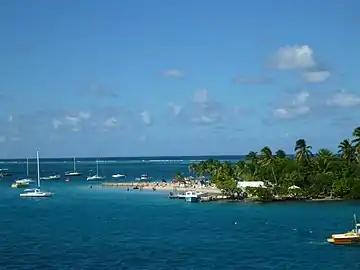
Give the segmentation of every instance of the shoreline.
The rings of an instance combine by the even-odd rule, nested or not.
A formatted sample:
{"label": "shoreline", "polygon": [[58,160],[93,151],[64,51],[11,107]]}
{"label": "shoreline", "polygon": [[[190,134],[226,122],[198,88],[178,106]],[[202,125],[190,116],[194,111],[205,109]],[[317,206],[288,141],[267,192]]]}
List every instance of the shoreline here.
{"label": "shoreline", "polygon": [[104,187],[125,188],[132,188],[136,186],[145,190],[151,190],[154,188],[158,191],[167,191],[172,192],[176,189],[177,192],[184,192],[188,190],[192,190],[201,191],[205,193],[220,195],[221,195],[221,191],[217,188],[207,187],[191,186],[193,187],[187,186],[180,186],[175,184],[169,183],[164,184],[166,183],[161,184],[157,183],[143,183],[121,182],[104,182],[100,185]]}
{"label": "shoreline", "polygon": [[255,197],[249,197],[242,200],[235,200],[221,197],[222,193],[218,188],[208,187],[190,187],[180,186],[176,184],[168,183],[145,183],[119,182],[103,182],[100,186],[106,187],[127,189],[128,188],[132,189],[136,186],[145,190],[151,190],[156,189],[153,191],[174,192],[175,188],[177,192],[182,193],[188,190],[203,191],[201,192],[207,193],[207,197],[212,197],[212,200],[204,200],[204,202],[216,201],[220,201],[232,203],[236,202],[251,203],[277,203],[282,202],[282,203],[305,202],[338,202],[349,201],[342,198],[332,198],[328,197],[322,198],[315,198],[311,199],[307,198],[279,198],[269,201],[263,201]]}

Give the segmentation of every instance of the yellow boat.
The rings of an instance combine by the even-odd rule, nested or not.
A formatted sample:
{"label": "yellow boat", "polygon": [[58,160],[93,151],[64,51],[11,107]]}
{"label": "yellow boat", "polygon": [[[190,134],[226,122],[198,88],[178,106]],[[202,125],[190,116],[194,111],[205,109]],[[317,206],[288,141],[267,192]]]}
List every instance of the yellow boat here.
{"label": "yellow boat", "polygon": [[334,234],[329,238],[326,240],[330,243],[339,245],[343,245],[356,244],[360,243],[360,223],[357,223],[356,217],[354,213],[354,229],[351,231],[346,233],[340,234]]}
{"label": "yellow boat", "polygon": [[17,188],[28,187],[29,185],[29,183],[14,183],[10,186],[13,188]]}

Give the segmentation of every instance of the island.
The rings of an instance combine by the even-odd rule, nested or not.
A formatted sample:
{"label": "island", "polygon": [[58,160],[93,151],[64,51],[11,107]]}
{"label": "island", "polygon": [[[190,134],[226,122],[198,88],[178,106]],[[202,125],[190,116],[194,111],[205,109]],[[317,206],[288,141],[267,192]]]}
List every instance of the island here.
{"label": "island", "polygon": [[[316,153],[312,153],[312,146],[308,145],[305,139],[298,139],[294,146],[295,155],[289,157],[281,148],[274,153],[268,145],[257,152],[250,151],[245,159],[235,162],[211,159],[190,164],[189,171],[199,177],[208,177],[211,185],[215,185],[228,200],[252,200],[266,202],[296,200],[327,200],[360,199],[360,126],[352,132],[353,139],[345,139],[338,144],[338,152],[334,153],[328,149],[321,149]],[[176,177],[181,181],[181,173]]]}

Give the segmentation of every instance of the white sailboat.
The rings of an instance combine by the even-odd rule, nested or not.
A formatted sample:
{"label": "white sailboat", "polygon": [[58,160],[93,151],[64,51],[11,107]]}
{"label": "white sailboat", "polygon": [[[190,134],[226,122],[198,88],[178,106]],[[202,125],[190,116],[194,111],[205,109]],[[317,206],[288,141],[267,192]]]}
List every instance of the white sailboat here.
{"label": "white sailboat", "polygon": [[96,169],[96,174],[91,176],[89,176],[87,177],[87,181],[100,181],[105,179],[105,177],[104,176],[100,176],[98,170],[99,169],[98,160],[96,160],[97,170]]}
{"label": "white sailboat", "polygon": [[50,197],[54,194],[50,192],[45,192],[40,190],[40,173],[39,156],[39,152],[37,149],[37,186],[39,187],[32,189],[28,189],[24,190],[24,193],[22,193],[21,192],[20,197]]}
{"label": "white sailboat", "polygon": [[25,184],[23,185],[29,184],[35,182],[30,176],[29,178],[29,164],[28,159],[27,157],[26,166],[27,164],[26,169],[26,177],[21,179],[16,180],[15,183],[20,185]]}
{"label": "white sailboat", "polygon": [[81,172],[77,172],[76,169],[76,160],[74,156],[73,161],[73,172],[65,172],[65,176],[81,176],[82,174]]}

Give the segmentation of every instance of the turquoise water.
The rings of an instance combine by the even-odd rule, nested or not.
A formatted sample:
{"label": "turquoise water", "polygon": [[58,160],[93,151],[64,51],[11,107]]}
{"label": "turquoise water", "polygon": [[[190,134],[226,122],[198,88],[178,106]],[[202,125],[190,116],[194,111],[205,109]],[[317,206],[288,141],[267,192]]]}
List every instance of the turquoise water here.
{"label": "turquoise water", "polygon": [[[360,204],[347,202],[315,203],[252,204],[248,203],[214,203],[188,204],[180,200],[170,200],[166,198],[166,193],[134,190],[128,192],[124,189],[106,188],[93,184],[92,189],[83,177],[68,183],[62,181],[43,181],[43,190],[56,192],[53,198],[32,199],[19,197],[20,190],[9,187],[14,176],[0,181],[0,269],[360,269],[359,260],[360,246],[334,246],[326,243],[325,238],[335,232],[341,232],[351,229],[353,212],[360,214]],[[137,176],[145,172],[152,176],[169,178],[173,176],[172,170],[186,170],[186,166],[178,165],[137,165],[131,164],[113,168],[104,167],[104,171],[108,173],[126,171]],[[47,172],[64,171],[63,164],[43,164],[42,169]],[[23,165],[14,165],[10,170],[21,173]]]}

